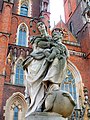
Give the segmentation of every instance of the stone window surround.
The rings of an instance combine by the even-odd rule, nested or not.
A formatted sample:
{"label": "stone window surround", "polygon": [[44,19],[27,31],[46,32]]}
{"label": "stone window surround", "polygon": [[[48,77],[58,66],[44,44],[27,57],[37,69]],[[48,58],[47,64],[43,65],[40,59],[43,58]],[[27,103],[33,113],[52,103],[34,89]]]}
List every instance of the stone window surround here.
{"label": "stone window surround", "polygon": [[28,17],[32,17],[31,12],[32,14],[32,0],[19,0],[18,13],[19,14],[20,14],[20,10],[21,6],[24,2],[28,5]]}
{"label": "stone window surround", "polygon": [[77,95],[76,94],[77,100],[76,99],[77,107],[78,108],[79,108],[83,105],[80,103],[83,103],[83,101],[80,101],[79,97],[80,95],[82,99],[84,95],[83,90],[84,83],[83,85],[82,80],[82,79],[79,71],[75,65],[69,60],[68,61],[68,68],[71,72],[75,80],[76,87],[76,91]]}
{"label": "stone window surround", "polygon": [[14,108],[17,106],[19,110],[18,116],[18,120],[25,120],[25,114],[27,109],[27,105],[25,101],[24,95],[22,93],[18,92],[14,93],[13,94],[10,98],[9,96],[9,99],[7,99],[6,104],[6,106],[4,106],[5,113],[4,114],[5,120],[13,120],[14,114]]}
{"label": "stone window surround", "polygon": [[20,30],[22,26],[25,26],[26,30],[26,47],[28,47],[28,44],[29,40],[28,42],[29,34],[29,30],[27,25],[23,22],[18,26],[17,33],[16,37],[17,35],[16,41],[16,45],[18,45],[19,34],[19,30]]}
{"label": "stone window surround", "polygon": [[[12,70],[11,79],[11,83],[14,84],[15,84],[15,76],[16,70],[16,66],[19,60],[23,60],[22,61],[24,60],[21,55],[15,62],[14,66],[12,66]],[[25,80],[25,71],[24,73],[24,78]],[[25,81],[23,83],[23,85],[25,85]],[[20,85],[20,84],[19,83],[19,85]]]}

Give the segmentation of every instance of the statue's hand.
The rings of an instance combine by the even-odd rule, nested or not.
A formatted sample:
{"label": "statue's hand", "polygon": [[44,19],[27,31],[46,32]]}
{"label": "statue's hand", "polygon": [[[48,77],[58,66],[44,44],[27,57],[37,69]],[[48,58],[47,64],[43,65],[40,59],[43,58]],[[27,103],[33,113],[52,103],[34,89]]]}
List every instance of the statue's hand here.
{"label": "statue's hand", "polygon": [[51,62],[53,62],[53,59],[46,58],[46,61]]}
{"label": "statue's hand", "polygon": [[30,105],[30,101],[31,102],[29,97],[25,98],[25,100],[28,106]]}

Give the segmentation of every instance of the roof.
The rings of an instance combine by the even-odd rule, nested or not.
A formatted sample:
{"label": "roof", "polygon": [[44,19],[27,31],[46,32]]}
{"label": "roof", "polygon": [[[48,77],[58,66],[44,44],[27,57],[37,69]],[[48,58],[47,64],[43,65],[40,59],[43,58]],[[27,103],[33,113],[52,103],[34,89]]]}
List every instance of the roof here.
{"label": "roof", "polygon": [[65,23],[61,20],[61,21],[56,24],[53,29],[58,28],[62,28],[64,30],[66,35],[64,36],[63,40],[65,40],[73,42],[77,42],[77,40],[67,27]]}

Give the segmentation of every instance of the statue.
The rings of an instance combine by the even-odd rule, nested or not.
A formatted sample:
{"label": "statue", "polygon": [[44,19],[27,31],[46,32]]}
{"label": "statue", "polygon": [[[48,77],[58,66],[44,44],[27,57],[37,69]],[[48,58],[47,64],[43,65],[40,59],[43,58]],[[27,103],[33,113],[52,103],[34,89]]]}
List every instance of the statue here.
{"label": "statue", "polygon": [[[73,98],[70,95],[70,94],[64,91],[60,91],[60,85],[62,81],[65,78],[67,65],[67,60],[69,56],[68,50],[64,44],[62,42],[63,34],[62,30],[57,28],[52,31],[52,37],[48,35],[45,25],[43,22],[39,22],[38,24],[37,22],[37,26],[41,34],[41,35],[34,38],[31,41],[33,48],[33,50],[29,57],[25,59],[23,63],[23,67],[26,72],[26,85],[25,94],[25,98],[28,104],[28,110],[26,114],[26,117],[30,115],[31,113],[36,112],[51,111],[56,112],[66,117],[70,115],[75,105]],[[60,109],[56,110],[56,106],[58,105],[60,101],[63,102],[67,105],[66,106],[67,108],[71,105],[72,105],[70,111],[64,115],[61,111],[60,113],[61,108],[63,107],[60,107]],[[64,96],[66,100],[65,101],[64,100],[64,98]],[[67,104],[64,102],[68,101],[66,102],[69,104]],[[57,105],[56,103],[55,101],[57,101]],[[64,108],[63,111],[65,111],[65,110]],[[60,97],[61,95],[61,99]],[[51,101],[51,105],[50,103]],[[66,112],[67,110],[66,108]]]}

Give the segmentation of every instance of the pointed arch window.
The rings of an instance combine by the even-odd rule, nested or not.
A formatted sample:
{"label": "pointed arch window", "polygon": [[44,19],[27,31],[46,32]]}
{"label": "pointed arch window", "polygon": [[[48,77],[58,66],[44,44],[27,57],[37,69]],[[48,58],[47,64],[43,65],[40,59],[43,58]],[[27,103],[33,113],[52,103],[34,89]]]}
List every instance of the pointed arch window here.
{"label": "pointed arch window", "polygon": [[68,68],[67,71],[67,76],[64,80],[61,85],[61,89],[64,90],[68,92],[72,95],[75,100],[77,99],[76,92],[76,87],[75,80],[70,70]]}
{"label": "pointed arch window", "polygon": [[18,120],[18,114],[19,110],[17,106],[14,108],[14,120]]}
{"label": "pointed arch window", "polygon": [[74,26],[72,21],[71,20],[70,24],[69,28],[70,26],[70,30],[74,36]]}
{"label": "pointed arch window", "polygon": [[5,111],[4,115],[5,113],[5,120],[24,120],[25,115],[27,110],[27,103],[26,103],[24,95],[20,92],[15,92],[7,99],[5,107],[6,108]]}
{"label": "pointed arch window", "polygon": [[18,45],[22,46],[26,46],[26,29],[25,25],[21,25],[20,29],[19,30],[19,36],[18,41]]}
{"label": "pointed arch window", "polygon": [[15,84],[19,85],[23,85],[24,81],[24,71],[22,65],[21,66],[22,60],[19,60],[16,65],[16,69],[15,78]]}
{"label": "pointed arch window", "polygon": [[24,16],[28,16],[28,5],[24,4],[22,4],[20,10],[20,15]]}

